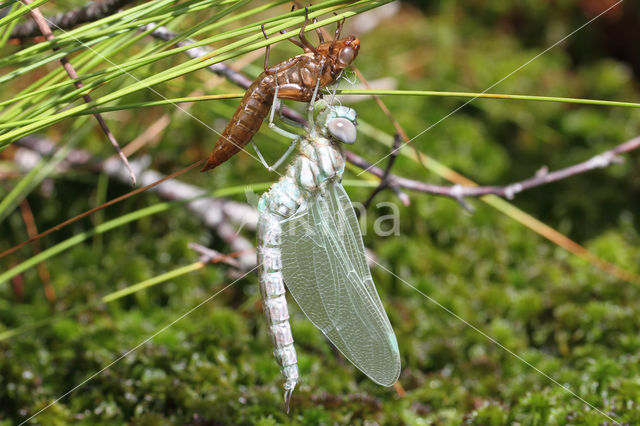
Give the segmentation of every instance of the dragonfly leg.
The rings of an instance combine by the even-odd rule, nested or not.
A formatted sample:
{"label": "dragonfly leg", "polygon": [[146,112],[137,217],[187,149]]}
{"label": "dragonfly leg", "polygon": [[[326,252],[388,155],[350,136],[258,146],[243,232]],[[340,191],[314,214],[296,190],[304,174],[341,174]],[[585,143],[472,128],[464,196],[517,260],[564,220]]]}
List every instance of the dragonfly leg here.
{"label": "dragonfly leg", "polygon": [[307,40],[304,33],[306,28],[309,21],[308,13],[308,9],[309,8],[305,7],[305,20],[300,30],[299,34],[299,38],[302,43],[305,47],[305,52],[316,52],[316,48]]}
{"label": "dragonfly leg", "polygon": [[[295,57],[288,60],[282,63],[277,67],[271,68],[269,67],[270,45],[266,45],[266,50],[264,64],[264,70],[266,74],[273,75],[279,71],[283,71],[288,69],[298,63],[302,59],[299,57]],[[265,39],[268,39],[265,29],[264,24],[262,24],[261,29]]]}
{"label": "dragonfly leg", "polygon": [[[319,40],[319,43],[324,43],[325,41],[324,36],[321,29],[320,28],[316,28],[316,33]],[[313,18],[313,23],[315,24],[317,23],[317,19],[315,18]]]}
{"label": "dragonfly leg", "polygon": [[269,169],[269,171],[272,171],[277,169],[286,159],[296,147],[299,141],[299,137],[296,137],[291,143],[285,152]]}
{"label": "dragonfly leg", "polygon": [[279,106],[278,111],[280,120],[284,122],[289,125],[300,128],[304,128],[304,125],[287,117],[283,114],[283,103],[279,101]]}
{"label": "dragonfly leg", "polygon": [[267,168],[267,170],[270,170],[271,167],[268,164],[261,153],[259,149],[253,140],[251,140],[251,143],[260,161],[265,168]]}
{"label": "dragonfly leg", "polygon": [[[288,38],[288,40],[297,46],[303,49],[306,47],[300,42],[293,37]],[[282,34],[286,34],[287,32],[287,31],[283,29],[279,31]]]}
{"label": "dragonfly leg", "polygon": [[[313,129],[315,125],[314,118],[314,107],[315,103],[318,93],[320,82],[320,76],[319,76],[316,83],[313,94],[308,107],[308,118],[309,128]],[[321,76],[324,72],[324,68],[326,65],[326,63],[324,63],[320,74]]]}
{"label": "dragonfly leg", "polygon": [[[342,19],[342,20],[338,22],[335,34],[334,40],[338,40],[340,37],[343,25],[345,21],[345,18]],[[335,13],[334,14],[335,16]]]}
{"label": "dragonfly leg", "polygon": [[[266,50],[264,62],[264,68],[265,72],[268,71],[269,67],[268,65],[269,61],[270,51],[270,45],[266,45]],[[268,37],[265,31],[264,23],[263,25],[262,23],[261,28],[262,32],[266,40]]]}
{"label": "dragonfly leg", "polygon": [[278,94],[279,88],[277,76],[278,71],[276,68],[275,77],[275,87],[274,100],[272,104],[268,126],[275,132],[284,136],[290,139],[296,138],[297,134],[288,131],[283,129],[276,126],[273,121],[276,108],[276,104],[280,102],[278,99]]}
{"label": "dragonfly leg", "polygon": [[290,144],[285,152],[273,165],[269,166],[260,151],[256,144],[252,140],[251,143],[262,165],[270,172],[277,170],[279,167],[287,158],[296,147],[299,141],[297,136]]}

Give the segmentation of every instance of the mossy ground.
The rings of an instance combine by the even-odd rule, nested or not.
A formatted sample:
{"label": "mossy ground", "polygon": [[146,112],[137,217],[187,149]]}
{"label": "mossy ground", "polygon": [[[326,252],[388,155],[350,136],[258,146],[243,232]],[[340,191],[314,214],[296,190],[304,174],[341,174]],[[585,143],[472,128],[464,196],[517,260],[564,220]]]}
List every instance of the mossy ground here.
{"label": "mossy ground", "polygon": [[[476,210],[471,216],[449,199],[411,193],[411,206],[401,207],[392,193],[385,193],[375,200],[398,203],[400,216],[399,236],[379,237],[373,231],[373,219],[390,211],[371,207],[365,242],[385,268],[373,268],[373,276],[398,338],[404,367],[400,380],[406,395],[375,385],[339,356],[293,304],[291,321],[298,350],[302,381],[293,398],[291,414],[283,412],[281,379],[261,311],[256,276],[243,279],[36,417],[39,424],[332,424],[471,424],[484,425],[603,424],[609,420],[548,379],[541,371],[620,423],[640,424],[640,286],[620,280],[575,257],[479,201],[469,200]],[[405,4],[399,14],[360,37],[363,45],[356,64],[370,80],[392,76],[401,89],[483,91],[590,18],[577,0],[551,3],[526,2],[502,7],[444,2],[419,10]],[[0,424],[10,425],[37,411],[229,283],[224,266],[214,265],[110,304],[94,308],[0,342]],[[639,134],[640,114],[633,109],[477,99],[412,142],[417,149],[484,184],[499,184],[529,177],[543,164],[554,170],[583,160]],[[176,208],[108,232],[46,262],[57,297],[52,306],[45,299],[37,270],[29,270],[21,276],[22,297],[9,282],[0,284],[0,329],[14,328],[96,300],[106,294],[198,259],[186,245],[193,240],[228,252],[224,243],[184,209]],[[624,163],[518,195],[515,204],[607,260],[640,274],[640,158],[636,152]],[[597,41],[606,24],[595,23],[496,86],[494,92],[638,101],[638,75]],[[174,117],[159,143],[150,149],[154,168],[169,172],[203,157],[216,137],[171,109],[152,108],[141,113],[123,112],[109,116],[123,140],[132,139],[167,110]],[[95,205],[103,180],[87,171],[60,175],[28,198],[41,231]],[[388,97],[383,100],[411,137],[462,105],[458,98]],[[249,157],[240,155],[208,175],[190,174],[184,179],[212,190],[274,179]],[[43,239],[45,248],[99,223],[160,200],[144,193]],[[0,225],[2,250],[27,238],[18,211]],[[361,120],[391,134],[394,130],[372,100],[354,104]],[[194,104],[190,112],[211,122],[224,119],[238,102]],[[203,70],[192,78],[168,83],[161,90],[168,96],[185,96],[211,77]],[[407,177],[437,183],[442,180],[401,156],[393,171]],[[386,154],[385,148],[362,136],[352,148],[372,162]],[[89,133],[82,148],[108,153],[100,132]],[[255,141],[274,158],[282,147],[263,131]],[[446,311],[445,307],[519,356],[512,355]],[[285,44],[274,49],[273,61],[298,51]],[[108,182],[107,200],[128,190],[123,186]],[[352,200],[365,200],[368,189],[347,188]],[[31,255],[24,249],[16,258],[0,260],[3,269]],[[261,57],[244,71],[255,74],[261,67]],[[51,136],[63,134],[69,122],[52,129]],[[245,230],[242,234],[253,241],[255,234]]]}

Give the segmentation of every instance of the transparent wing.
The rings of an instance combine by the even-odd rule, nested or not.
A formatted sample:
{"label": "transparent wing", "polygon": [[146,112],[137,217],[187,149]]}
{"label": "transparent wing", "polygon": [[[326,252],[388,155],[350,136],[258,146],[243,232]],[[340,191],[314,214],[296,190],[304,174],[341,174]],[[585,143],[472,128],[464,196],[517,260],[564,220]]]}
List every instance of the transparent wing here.
{"label": "transparent wing", "polygon": [[400,374],[400,359],[396,338],[373,282],[369,268],[365,260],[362,238],[353,207],[343,187],[338,183],[330,183],[325,195],[318,195],[302,206],[296,214],[282,222],[282,258],[284,281],[293,297],[306,315],[353,364],[378,384],[391,387]]}

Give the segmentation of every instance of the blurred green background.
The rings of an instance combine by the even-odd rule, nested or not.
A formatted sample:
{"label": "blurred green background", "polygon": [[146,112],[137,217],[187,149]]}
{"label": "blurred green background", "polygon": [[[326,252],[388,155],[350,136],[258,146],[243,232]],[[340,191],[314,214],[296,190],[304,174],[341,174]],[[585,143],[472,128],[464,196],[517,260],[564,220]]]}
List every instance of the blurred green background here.
{"label": "blurred green background", "polygon": [[[288,415],[283,412],[281,380],[261,309],[256,275],[241,280],[35,418],[38,424],[355,424],[606,424],[609,420],[384,270],[371,270],[399,341],[403,367],[400,382],[406,394],[377,386],[337,355],[291,300],[292,324],[302,379]],[[572,255],[478,200],[468,200],[476,209],[469,215],[452,199],[409,192],[411,205],[404,208],[388,190],[377,197],[369,210],[365,242],[381,264],[622,424],[640,424],[640,286],[617,278]],[[225,265],[212,265],[125,298],[62,317],[54,315],[98,301],[102,296],[198,260],[198,255],[186,246],[194,241],[229,253],[224,240],[180,205],[98,235],[45,261],[55,299],[47,300],[41,275],[34,267],[0,285],[0,332],[43,321],[47,324],[0,341],[0,424],[14,424],[28,417],[232,281]],[[400,2],[347,20],[345,32],[355,32],[363,43],[356,64],[370,82],[381,79],[397,89],[481,92],[614,4],[609,0],[436,2]],[[632,108],[477,99],[414,140],[413,147],[484,185],[500,185],[532,176],[543,165],[552,170],[580,162],[638,135],[640,112]],[[491,92],[635,102],[639,99],[640,58],[638,54],[640,7],[630,0],[619,5],[494,87]],[[513,203],[608,261],[640,274],[640,155],[631,152],[624,163],[519,194]],[[135,139],[166,113],[171,120],[154,142],[132,157],[150,154],[152,168],[167,174],[207,156],[217,136],[170,105],[106,113],[105,118],[122,144]],[[85,168],[50,175],[26,197],[40,232],[131,189]],[[459,98],[388,96],[382,99],[411,138],[465,103]],[[257,185],[276,179],[250,157],[242,153],[210,173],[190,172],[181,179],[208,190]],[[105,159],[113,152],[91,117],[80,123],[74,117],[40,132],[60,144],[77,138],[77,146]],[[43,249],[125,214],[165,200],[144,192],[40,240]],[[166,97],[188,96],[198,89],[206,93],[238,92],[238,88],[201,70],[154,87]],[[196,102],[188,111],[220,131],[239,100]],[[28,239],[22,213],[17,208],[0,223],[0,251]],[[397,236],[377,237],[372,229],[375,218],[390,212],[375,205],[386,200],[399,205],[401,230]],[[353,103],[360,121],[390,135],[395,129],[372,99]],[[14,167],[12,146],[1,152],[0,196],[5,197],[24,173]],[[392,172],[429,183],[447,183],[407,157],[399,156]],[[52,61],[0,88],[3,101],[59,65]],[[388,148],[362,133],[352,150],[372,162],[386,155]],[[270,159],[278,157],[286,145],[264,128],[254,139]],[[254,78],[262,70],[263,54],[228,63]],[[133,72],[145,77],[188,59],[178,54]],[[0,273],[35,255],[29,246],[0,260]],[[156,42],[147,36],[109,59],[118,62]],[[272,48],[272,63],[300,53],[290,42]],[[46,16],[80,6],[82,2],[65,1],[40,7]],[[150,91],[137,91],[120,103],[158,100]],[[365,201],[372,188],[346,187],[353,201]],[[179,33],[198,21],[192,15],[167,25]],[[289,3],[265,11],[254,20],[288,13]],[[7,57],[31,44],[7,44],[1,54]],[[254,242],[255,233],[243,228],[241,235]],[[94,97],[113,89],[108,85],[91,93]],[[245,202],[242,192],[232,198]],[[352,169],[344,178],[356,179]]]}

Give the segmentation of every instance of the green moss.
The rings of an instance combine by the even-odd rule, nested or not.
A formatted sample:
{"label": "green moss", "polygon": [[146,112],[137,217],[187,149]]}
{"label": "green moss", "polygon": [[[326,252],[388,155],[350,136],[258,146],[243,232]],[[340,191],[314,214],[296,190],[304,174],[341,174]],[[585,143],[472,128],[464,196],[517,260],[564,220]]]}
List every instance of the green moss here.
{"label": "green moss", "polygon": [[[43,320],[51,323],[0,342],[0,425],[15,424],[41,409],[127,352],[126,356],[36,417],[37,424],[127,424],[138,425],[279,424],[600,425],[609,420],[568,392],[567,388],[620,423],[640,424],[640,311],[640,288],[586,263],[476,200],[467,200],[476,210],[470,216],[453,200],[411,193],[411,206],[400,206],[399,236],[375,235],[374,220],[390,212],[375,203],[398,200],[392,193],[382,192],[367,213],[365,242],[385,268],[373,267],[373,276],[398,338],[402,361],[402,391],[375,385],[338,354],[296,307],[291,309],[293,331],[298,351],[301,381],[294,394],[290,414],[284,413],[282,381],[259,302],[256,276],[248,276],[149,340],[150,336],[233,281],[224,265],[216,264],[108,304],[91,307],[66,316],[52,315],[97,302],[105,295],[197,260],[187,243],[195,241],[229,253],[229,246],[183,207],[138,220],[73,248],[45,262],[57,295],[54,304],[46,300],[38,271],[29,269],[18,282],[0,283],[0,332]],[[581,1],[559,2],[442,2],[424,6],[426,17],[405,5],[400,14],[360,37],[363,46],[356,64],[369,79],[392,77],[398,88],[483,91],[586,21]],[[501,184],[531,176],[543,164],[554,170],[586,159],[638,134],[640,113],[631,109],[498,100],[477,100],[420,134],[466,102],[459,99],[393,96],[383,99],[411,138],[413,147],[484,184]],[[515,204],[612,263],[637,273],[640,262],[640,179],[637,153],[624,163],[518,195]],[[638,98],[638,77],[631,66],[596,48],[594,40],[579,34],[540,57],[496,86],[494,92],[630,100]],[[147,147],[155,168],[169,173],[205,156],[216,137],[181,114],[159,108],[141,112],[124,111],[107,116],[122,140],[133,140],[167,111],[173,120],[156,145]],[[99,177],[87,170],[52,177],[53,189],[33,192],[28,199],[41,231],[94,206]],[[211,190],[275,179],[247,156],[238,156],[211,174],[188,173],[183,179]],[[137,196],[43,239],[43,248],[109,220],[160,201],[153,193]],[[205,70],[157,88],[166,96],[186,96],[212,77]],[[0,252],[27,238],[18,210],[0,225]],[[226,121],[238,101],[199,103],[190,111],[207,122]],[[360,120],[390,134],[395,129],[372,100],[354,104]],[[407,158],[399,157],[392,171],[400,175],[434,183],[443,181]],[[352,149],[372,162],[384,156],[388,149],[363,135]],[[111,155],[100,132],[91,132],[89,121],[85,148]],[[271,157],[282,147],[268,132],[261,132],[255,140]],[[28,248],[0,261],[2,271],[34,254]],[[65,139],[71,124],[64,122],[48,130],[52,139]],[[130,189],[110,182],[105,198],[112,199]],[[366,200],[369,189],[347,188],[354,201]],[[283,58],[299,50],[283,43],[273,48]],[[168,65],[169,59],[139,72],[158,73]],[[148,100],[148,92],[128,96],[127,102]],[[600,20],[582,32],[601,34]],[[512,352],[508,352],[467,324],[473,325]],[[2,85],[3,100],[12,96],[13,90]],[[241,234],[253,241],[255,233],[245,228]],[[185,28],[194,23],[187,18],[175,28]],[[262,57],[247,69],[260,70]],[[0,186],[5,195],[13,181]],[[112,59],[126,60],[126,51]]]}

